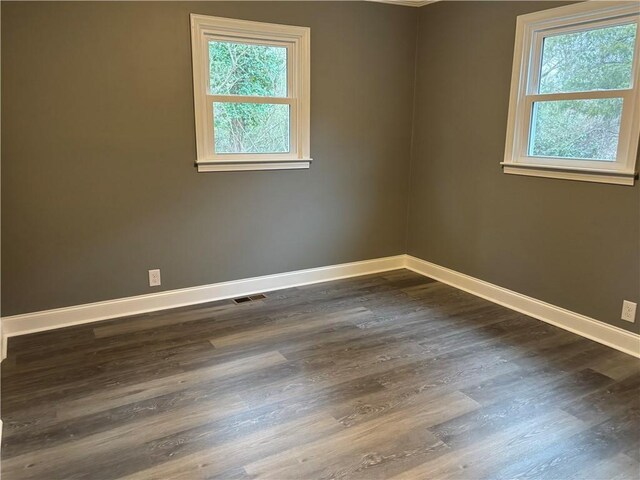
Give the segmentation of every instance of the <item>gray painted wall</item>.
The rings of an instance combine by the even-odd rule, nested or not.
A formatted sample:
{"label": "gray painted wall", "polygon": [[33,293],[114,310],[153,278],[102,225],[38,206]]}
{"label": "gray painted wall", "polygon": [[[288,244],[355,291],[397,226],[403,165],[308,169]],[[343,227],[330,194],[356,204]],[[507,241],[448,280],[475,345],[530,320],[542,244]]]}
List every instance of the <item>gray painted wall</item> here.
{"label": "gray painted wall", "polygon": [[561,5],[549,2],[443,2],[421,9],[417,61],[417,94],[412,169],[408,253],[435,263],[626,329],[640,331],[640,322],[630,324],[620,320],[622,299],[640,302],[640,186],[630,187],[508,175],[502,173],[498,162],[503,160],[516,15]]}
{"label": "gray painted wall", "polygon": [[[122,2],[43,2],[2,2],[2,315],[9,315],[159,291],[148,287],[147,269],[160,267],[165,290],[404,253],[417,17],[414,9],[362,2]],[[312,27],[312,114],[311,149],[314,162],[309,171],[196,173],[189,21],[189,12]]]}
{"label": "gray painted wall", "polygon": [[[260,2],[2,3],[2,315],[8,315],[159,291],[146,286],[148,268],[162,268],[164,290],[403,253],[410,254],[624,328],[634,327],[619,320],[622,298],[640,302],[640,188],[505,175],[501,173],[516,15],[558,5],[550,2],[444,2],[417,9],[361,2]],[[193,167],[195,156],[188,16],[192,12],[312,27],[312,155],[315,160],[309,171],[198,174]],[[414,116],[413,152],[410,156],[412,112]],[[414,104],[414,73],[418,77]]]}

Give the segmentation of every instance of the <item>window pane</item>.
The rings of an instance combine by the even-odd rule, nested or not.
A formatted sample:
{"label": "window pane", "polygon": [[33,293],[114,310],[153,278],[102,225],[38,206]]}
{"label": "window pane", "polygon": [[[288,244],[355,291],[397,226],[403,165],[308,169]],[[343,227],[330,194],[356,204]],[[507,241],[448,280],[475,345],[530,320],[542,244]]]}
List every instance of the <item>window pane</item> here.
{"label": "window pane", "polygon": [[540,75],[539,93],[552,93],[620,89],[631,88],[632,66],[637,25],[633,24],[621,25],[547,37],[544,39]]}
{"label": "window pane", "polygon": [[286,153],[290,152],[289,131],[289,104],[235,103],[228,103],[214,102],[213,107],[215,139],[215,152],[219,154],[232,153]]}
{"label": "window pane", "polygon": [[615,161],[617,150],[622,108],[622,98],[612,98],[608,99],[598,99],[534,102],[529,155],[535,156],[556,157],[575,159],[589,159]]}
{"label": "window pane", "polygon": [[287,47],[209,41],[209,55],[210,93],[216,95],[235,95],[258,96],[287,97]]}

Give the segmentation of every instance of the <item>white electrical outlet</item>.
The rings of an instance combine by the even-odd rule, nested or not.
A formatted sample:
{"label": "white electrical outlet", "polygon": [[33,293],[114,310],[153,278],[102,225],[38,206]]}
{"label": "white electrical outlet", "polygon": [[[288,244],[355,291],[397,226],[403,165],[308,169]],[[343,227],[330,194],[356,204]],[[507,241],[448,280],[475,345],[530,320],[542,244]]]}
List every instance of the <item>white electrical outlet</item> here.
{"label": "white electrical outlet", "polygon": [[155,270],[150,270],[148,271],[149,279],[149,286],[160,286],[161,284],[161,277],[160,270],[158,269],[153,269]]}
{"label": "white electrical outlet", "polygon": [[621,317],[624,321],[635,322],[635,319],[637,304],[629,301],[623,301],[623,305]]}

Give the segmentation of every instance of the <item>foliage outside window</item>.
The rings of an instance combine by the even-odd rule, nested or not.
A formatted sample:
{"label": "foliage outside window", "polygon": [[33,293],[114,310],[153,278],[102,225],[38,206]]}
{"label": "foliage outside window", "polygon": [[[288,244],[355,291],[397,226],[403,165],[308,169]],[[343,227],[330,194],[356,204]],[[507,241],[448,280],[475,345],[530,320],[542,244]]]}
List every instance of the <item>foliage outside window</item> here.
{"label": "foliage outside window", "polygon": [[522,16],[518,18],[504,167],[507,173],[633,185],[640,127],[638,103],[638,23],[640,10],[638,5],[626,2],[591,3],[587,2]]}
{"label": "foliage outside window", "polygon": [[199,171],[218,171],[308,168],[311,160],[309,156],[309,29],[196,15],[191,15],[197,148],[197,163]]}

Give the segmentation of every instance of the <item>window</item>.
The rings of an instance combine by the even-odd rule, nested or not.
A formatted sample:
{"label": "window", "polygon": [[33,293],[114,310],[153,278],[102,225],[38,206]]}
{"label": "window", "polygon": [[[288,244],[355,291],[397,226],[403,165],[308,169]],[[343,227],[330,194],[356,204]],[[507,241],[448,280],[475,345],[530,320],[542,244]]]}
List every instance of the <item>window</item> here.
{"label": "window", "polygon": [[639,58],[639,4],[631,2],[585,2],[518,17],[505,154],[503,165],[505,173],[631,185],[636,177],[635,165],[640,131]]}
{"label": "window", "polygon": [[311,160],[309,151],[310,135],[310,32],[309,28],[252,22],[191,14],[191,21],[197,160],[198,171],[268,170],[309,168]]}

